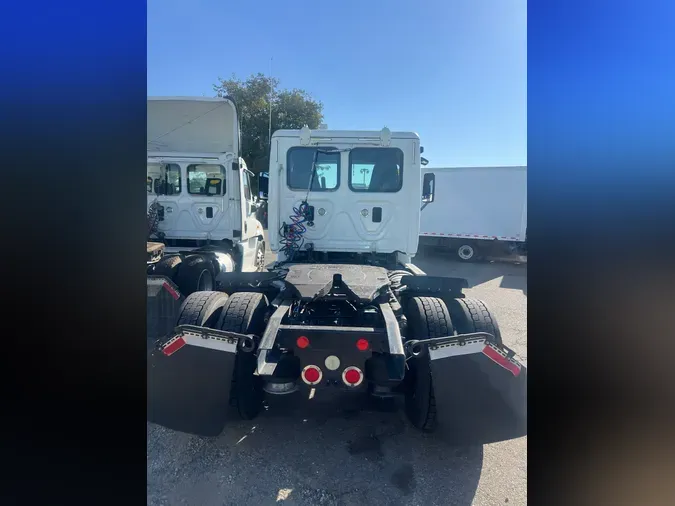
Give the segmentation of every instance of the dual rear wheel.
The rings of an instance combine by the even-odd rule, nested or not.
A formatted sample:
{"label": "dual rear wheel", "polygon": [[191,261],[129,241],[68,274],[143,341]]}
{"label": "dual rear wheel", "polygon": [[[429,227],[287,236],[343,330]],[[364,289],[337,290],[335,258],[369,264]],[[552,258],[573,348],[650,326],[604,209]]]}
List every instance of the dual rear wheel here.
{"label": "dual rear wheel", "polygon": [[[408,320],[409,339],[423,340],[431,338],[476,332],[487,332],[495,336],[497,343],[501,345],[501,335],[496,320],[483,301],[469,298],[450,299],[447,306],[443,299],[432,297],[413,297],[408,302],[405,313]],[[265,314],[268,308],[268,302],[264,294],[252,292],[239,292],[229,295],[219,292],[207,291],[190,294],[179,311],[177,325],[196,325],[261,337],[265,329]],[[434,394],[434,380],[427,351],[423,350],[420,354],[409,359],[405,380],[405,412],[412,424],[423,431],[433,431],[436,426],[436,402]],[[240,348],[236,356],[229,401],[242,419],[252,419],[261,411],[264,397],[263,385],[259,377],[254,375],[256,364],[255,354]]]}
{"label": "dual rear wheel", "polygon": [[[495,336],[497,343],[501,345],[501,335],[496,320],[483,301],[471,298],[449,299],[448,304],[442,299],[434,297],[414,297],[409,300],[406,310],[406,316],[408,320],[408,339],[423,340],[432,338],[477,332],[486,332]],[[423,349],[419,355],[411,357],[408,361],[409,368],[406,372],[405,383],[405,412],[412,424],[419,429],[432,432],[436,427],[436,400],[434,394],[434,380],[427,350]]]}
{"label": "dual rear wheel", "polygon": [[[261,337],[265,328],[264,316],[268,306],[267,300],[263,294],[251,292],[238,292],[229,296],[223,292],[206,291],[193,293],[187,297],[179,312],[177,325],[195,325]],[[261,380],[254,373],[256,366],[256,357],[252,352],[239,349],[236,355],[230,395],[230,402],[242,419],[252,419],[261,411],[264,396]]]}
{"label": "dual rear wheel", "polygon": [[212,263],[206,257],[199,255],[189,255],[183,260],[179,255],[165,257],[155,265],[153,273],[155,275],[168,277],[177,285],[180,292],[187,296],[196,292],[206,292],[215,290],[215,269]]}
{"label": "dual rear wheel", "polygon": [[[216,268],[210,258],[197,254],[187,256],[183,259],[178,255],[164,257],[155,265],[152,274],[160,276],[166,276],[176,284],[181,293],[187,296],[197,292],[215,291],[216,285],[215,279],[216,273]],[[265,270],[265,241],[258,241],[255,253],[255,270],[261,272]]]}

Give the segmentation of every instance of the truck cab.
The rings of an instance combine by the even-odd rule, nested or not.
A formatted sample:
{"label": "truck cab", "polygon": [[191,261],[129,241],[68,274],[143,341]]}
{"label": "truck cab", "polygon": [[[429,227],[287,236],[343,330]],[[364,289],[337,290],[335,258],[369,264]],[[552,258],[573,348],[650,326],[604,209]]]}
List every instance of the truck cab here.
{"label": "truck cab", "polygon": [[305,250],[328,253],[382,254],[395,255],[399,262],[406,263],[416,254],[418,245],[421,201],[421,153],[419,136],[413,132],[392,132],[385,128],[380,131],[354,131],[310,130],[306,127],[301,130],[278,130],[272,137],[269,189],[269,238],[272,251],[278,252],[280,260]]}
{"label": "truck cab", "polygon": [[241,271],[255,270],[256,253],[260,248],[264,250],[262,226],[256,218],[256,206],[251,190],[251,174],[239,152],[240,133],[236,105],[230,98],[176,97],[149,97],[147,103],[147,144],[148,148],[146,186],[148,211],[154,206],[158,216],[154,232],[166,245],[166,251],[190,251],[208,246],[232,253]]}

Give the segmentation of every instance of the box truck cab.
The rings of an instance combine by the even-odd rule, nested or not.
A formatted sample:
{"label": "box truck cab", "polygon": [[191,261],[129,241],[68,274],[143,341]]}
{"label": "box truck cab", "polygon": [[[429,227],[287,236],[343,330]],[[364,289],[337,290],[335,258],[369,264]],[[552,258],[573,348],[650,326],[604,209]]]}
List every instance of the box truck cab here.
{"label": "box truck cab", "polygon": [[239,154],[240,133],[236,105],[230,98],[178,97],[149,97],[147,103],[147,167],[146,188],[148,210],[154,205],[158,212],[155,234],[166,244],[166,251],[190,251],[205,247],[220,249],[232,255],[238,268],[246,271],[256,269],[256,252],[264,249],[262,227],[256,217],[256,205],[251,189],[252,174]]}

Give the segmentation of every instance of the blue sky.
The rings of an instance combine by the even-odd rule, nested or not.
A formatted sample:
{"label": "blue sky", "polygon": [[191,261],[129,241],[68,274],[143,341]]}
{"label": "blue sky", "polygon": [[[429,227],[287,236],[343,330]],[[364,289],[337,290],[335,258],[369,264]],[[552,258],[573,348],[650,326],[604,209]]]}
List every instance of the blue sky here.
{"label": "blue sky", "polygon": [[324,122],[332,129],[372,129],[411,130],[419,133],[431,167],[527,164],[527,57],[526,0],[427,0],[419,3],[399,0],[354,0],[301,2],[257,1],[231,3],[224,0],[148,0],[148,95],[213,95],[212,85],[220,77],[228,77],[233,73],[242,78],[256,72],[268,72],[272,56],[272,74],[281,80],[282,88],[302,88],[324,104]]}

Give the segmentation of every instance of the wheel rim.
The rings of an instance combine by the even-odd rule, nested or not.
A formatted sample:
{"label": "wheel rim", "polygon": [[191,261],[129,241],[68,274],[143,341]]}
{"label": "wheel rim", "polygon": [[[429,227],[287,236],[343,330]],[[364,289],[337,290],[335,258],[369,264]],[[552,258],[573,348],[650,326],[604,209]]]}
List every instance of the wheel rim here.
{"label": "wheel rim", "polygon": [[211,291],[213,288],[213,278],[211,274],[208,270],[204,269],[200,274],[197,285],[199,291]]}
{"label": "wheel rim", "polygon": [[467,260],[471,259],[474,255],[474,250],[471,246],[467,245],[462,245],[458,250],[458,255],[461,259],[466,260]]}

